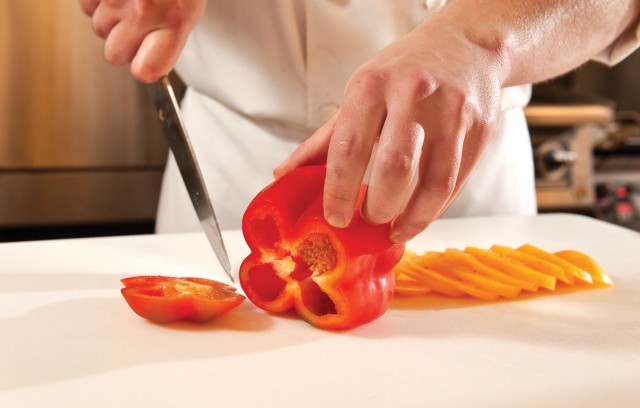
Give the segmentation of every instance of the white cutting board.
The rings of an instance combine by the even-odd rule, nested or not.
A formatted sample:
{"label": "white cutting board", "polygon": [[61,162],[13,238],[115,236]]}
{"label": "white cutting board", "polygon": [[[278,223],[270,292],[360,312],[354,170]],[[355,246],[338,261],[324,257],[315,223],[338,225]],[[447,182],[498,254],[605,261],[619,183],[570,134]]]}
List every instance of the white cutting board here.
{"label": "white cutting board", "polygon": [[[0,244],[0,407],[58,406],[63,407],[193,406],[214,407],[329,407],[637,407],[640,396],[640,237],[638,233],[584,217],[569,215],[545,215],[534,217],[482,218],[438,221],[408,246],[418,251],[451,247],[534,244],[550,251],[575,248],[592,256],[614,277],[616,287],[490,303],[470,299],[454,300],[433,296],[395,300],[386,315],[363,327],[340,333],[321,331],[292,316],[281,317],[264,313],[247,301],[236,310],[211,324],[200,326],[181,323],[167,326],[154,325],[134,315],[119,294],[119,278],[141,274],[193,275],[227,281],[202,234],[124,237]],[[235,271],[248,252],[239,230],[224,234]]]}

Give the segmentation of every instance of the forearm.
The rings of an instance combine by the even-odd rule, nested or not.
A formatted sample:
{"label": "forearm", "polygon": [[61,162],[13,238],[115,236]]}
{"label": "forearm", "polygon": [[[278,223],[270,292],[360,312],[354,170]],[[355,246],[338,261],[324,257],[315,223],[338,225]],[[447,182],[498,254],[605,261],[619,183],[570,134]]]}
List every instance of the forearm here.
{"label": "forearm", "polygon": [[587,61],[606,47],[627,29],[634,29],[640,9],[640,1],[636,0],[452,0],[434,20],[435,24],[446,24],[457,27],[468,40],[492,53],[502,69],[503,86],[533,83],[549,79],[574,69]]}

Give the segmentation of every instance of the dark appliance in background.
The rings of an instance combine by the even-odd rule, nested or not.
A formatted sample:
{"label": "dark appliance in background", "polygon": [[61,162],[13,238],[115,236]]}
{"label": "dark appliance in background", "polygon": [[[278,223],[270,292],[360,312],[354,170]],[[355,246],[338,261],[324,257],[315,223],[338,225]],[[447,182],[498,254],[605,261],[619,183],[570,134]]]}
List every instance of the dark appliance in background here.
{"label": "dark appliance in background", "polygon": [[537,104],[526,107],[525,112],[530,130],[534,155],[538,206],[540,211],[591,211],[594,204],[594,167],[592,151],[594,143],[606,137],[607,128],[613,117],[613,110],[606,105],[588,104],[560,105],[556,104]]}
{"label": "dark appliance in background", "polygon": [[596,145],[594,149],[596,204],[594,208],[596,217],[640,231],[640,113],[624,111],[617,113],[615,124],[606,138]]}
{"label": "dark appliance in background", "polygon": [[525,111],[530,130],[534,152],[538,206],[540,212],[564,211],[586,214],[613,223],[640,231],[640,114],[629,111],[618,111],[616,102],[610,99],[576,92],[566,85],[573,79],[568,75],[553,82],[535,86],[531,104]]}
{"label": "dark appliance in background", "polygon": [[0,241],[148,232],[152,232],[162,175],[167,155],[167,148],[158,125],[156,115],[143,85],[134,80],[126,67],[116,68],[106,63],[103,57],[103,42],[92,33],[89,18],[82,13],[76,1],[60,0],[41,1],[2,1],[0,5],[0,55]]}

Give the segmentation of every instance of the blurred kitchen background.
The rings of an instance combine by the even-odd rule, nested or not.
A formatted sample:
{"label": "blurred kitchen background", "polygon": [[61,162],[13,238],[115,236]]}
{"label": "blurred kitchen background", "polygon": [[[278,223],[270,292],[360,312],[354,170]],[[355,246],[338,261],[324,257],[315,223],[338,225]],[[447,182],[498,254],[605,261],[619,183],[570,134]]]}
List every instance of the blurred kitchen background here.
{"label": "blurred kitchen background", "polygon": [[636,52],[614,67],[609,67],[593,62],[589,62],[577,70],[547,83],[534,86],[532,101],[525,111],[529,125],[534,152],[538,206],[540,212],[571,212],[584,214],[629,228],[640,231],[640,76],[640,50]]}
{"label": "blurred kitchen background", "polygon": [[[45,1],[0,1],[0,241],[9,241],[148,233],[152,233],[160,185],[167,149],[144,87],[131,77],[127,67],[115,68],[103,61],[102,41],[93,35],[88,18],[80,12],[77,1],[49,0]],[[535,86],[533,100],[526,112],[532,135],[536,165],[536,181],[540,212],[562,211],[584,214],[640,231],[640,51],[612,69],[593,62],[554,81]]]}
{"label": "blurred kitchen background", "polygon": [[115,68],[105,62],[102,55],[102,41],[93,34],[88,17],[81,13],[78,1],[49,0],[45,1],[0,1],[0,240],[12,240],[152,232],[160,185],[167,149],[144,87],[131,77],[127,67]]}

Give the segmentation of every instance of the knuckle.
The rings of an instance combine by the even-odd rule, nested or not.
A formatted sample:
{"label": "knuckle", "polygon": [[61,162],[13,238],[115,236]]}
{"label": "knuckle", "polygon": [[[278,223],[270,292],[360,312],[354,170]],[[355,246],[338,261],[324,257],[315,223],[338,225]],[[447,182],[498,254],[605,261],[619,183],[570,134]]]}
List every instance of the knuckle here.
{"label": "knuckle", "polygon": [[107,62],[115,66],[121,66],[129,62],[129,57],[128,59],[126,53],[121,50],[116,50],[112,48],[107,48],[106,46],[104,53],[104,57]]}
{"label": "knuckle", "polygon": [[326,213],[331,214],[350,214],[355,210],[356,198],[351,196],[351,195],[347,190],[341,189],[337,188],[329,188],[325,189],[323,197]]}
{"label": "knuckle", "polygon": [[354,92],[365,97],[371,97],[380,94],[385,84],[390,79],[390,74],[384,70],[363,69],[357,72],[349,82],[346,89],[346,93]]}
{"label": "knuckle", "polygon": [[329,173],[325,179],[324,196],[330,201],[329,205],[345,206],[356,202],[358,192],[353,193],[345,184],[344,182],[348,169],[336,168],[334,166],[332,173],[333,177],[329,177]]}
{"label": "knuckle", "polygon": [[474,123],[473,129],[474,136],[476,140],[482,144],[486,144],[493,138],[494,132],[493,133],[494,126],[490,120],[479,120]]}
{"label": "knuckle", "polygon": [[174,29],[178,29],[184,27],[187,22],[187,11],[179,6],[164,5],[159,6],[155,0],[137,0],[135,5],[130,12],[128,18],[133,26],[147,26],[151,25],[155,26],[160,25],[167,28]]}
{"label": "knuckle", "polygon": [[93,24],[93,31],[97,37],[98,36],[100,38],[105,39],[106,35],[101,28]]}
{"label": "knuckle", "polygon": [[164,16],[164,20],[168,27],[175,28],[173,29],[178,29],[182,28],[186,25],[187,21],[186,22],[186,17],[181,10],[177,9],[170,9],[165,12]]}
{"label": "knuckle", "polygon": [[91,16],[93,13],[96,7],[95,2],[90,0],[79,0],[80,7],[83,12],[87,15]]}
{"label": "knuckle", "polygon": [[493,101],[485,103],[485,99],[480,95],[472,91],[461,88],[452,88],[448,94],[448,103],[452,110],[451,114],[461,123],[466,123],[470,126],[476,127],[481,130],[490,129],[498,118],[499,114],[498,104]]}
{"label": "knuckle", "polygon": [[425,230],[430,224],[430,220],[423,218],[409,218],[404,220],[402,224],[402,229],[410,235],[414,236]]}
{"label": "knuckle", "polygon": [[367,205],[363,214],[364,218],[368,221],[374,224],[381,224],[389,222],[393,219],[394,215],[390,210],[383,205]]}
{"label": "knuckle", "polygon": [[93,32],[100,38],[104,39],[108,36],[109,32],[109,30],[102,20],[98,20],[94,18],[92,22],[92,24]]}
{"label": "knuckle", "polygon": [[379,168],[382,174],[390,178],[399,179],[406,179],[407,177],[411,177],[417,165],[417,159],[412,152],[406,152],[380,152],[376,158],[376,164]]}
{"label": "knuckle", "polygon": [[461,88],[457,87],[453,87],[449,89],[448,96],[449,104],[456,118],[460,118],[464,116],[466,112],[468,112],[472,105],[471,102],[471,98],[468,92]]}
{"label": "knuckle", "polygon": [[325,191],[325,195],[331,200],[333,204],[341,205],[344,203],[348,204],[353,201],[347,191],[342,189],[333,188],[329,188]]}
{"label": "knuckle", "polygon": [[444,177],[432,178],[430,181],[430,185],[429,190],[434,193],[438,195],[446,196],[450,196],[454,191],[456,186],[456,177],[452,176],[446,176]]}
{"label": "knuckle", "polygon": [[410,75],[408,80],[404,87],[403,91],[409,100],[415,102],[419,102],[433,94],[437,88],[437,81],[433,77],[418,75]]}
{"label": "knuckle", "polygon": [[181,6],[179,2],[170,2],[154,0],[134,0],[135,2],[134,10],[137,15],[150,17],[165,16],[169,14],[176,13],[183,9],[186,6]]}
{"label": "knuckle", "polygon": [[364,146],[357,142],[357,137],[342,137],[340,138],[336,138],[331,141],[330,148],[332,154],[335,155],[338,160],[342,160],[349,161],[362,157],[366,157]]}
{"label": "knuckle", "polygon": [[448,107],[448,113],[453,120],[453,123],[461,123],[469,119],[475,122],[475,118],[479,116],[480,112],[476,97],[469,91],[459,86],[448,86],[445,95],[445,102]]}
{"label": "knuckle", "polygon": [[337,156],[342,159],[346,159],[353,156],[353,153],[355,149],[355,140],[348,138],[343,138],[336,140],[332,144],[332,152]]}
{"label": "knuckle", "polygon": [[158,12],[158,7],[156,4],[155,9],[152,1],[148,0],[137,0],[134,8],[133,8],[129,17],[134,25],[142,25],[149,21],[151,21]]}

